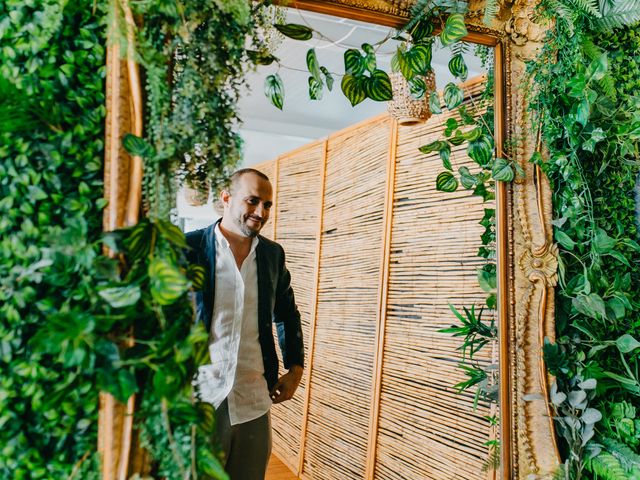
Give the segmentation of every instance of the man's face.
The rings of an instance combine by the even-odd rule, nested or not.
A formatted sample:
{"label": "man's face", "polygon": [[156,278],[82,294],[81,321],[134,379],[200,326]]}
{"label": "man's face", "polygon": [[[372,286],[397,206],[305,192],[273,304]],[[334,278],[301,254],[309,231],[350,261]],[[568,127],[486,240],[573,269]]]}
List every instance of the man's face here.
{"label": "man's face", "polygon": [[248,237],[256,237],[267,221],[272,204],[272,188],[270,182],[252,173],[244,173],[231,187],[231,191],[222,191],[220,198],[224,207],[223,219],[230,221],[228,225],[232,227],[236,233]]}

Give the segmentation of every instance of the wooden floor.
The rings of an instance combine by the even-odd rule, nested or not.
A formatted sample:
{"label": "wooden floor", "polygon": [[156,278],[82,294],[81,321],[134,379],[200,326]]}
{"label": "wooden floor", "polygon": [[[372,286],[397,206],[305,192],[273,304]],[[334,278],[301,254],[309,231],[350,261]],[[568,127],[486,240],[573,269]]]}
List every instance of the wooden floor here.
{"label": "wooden floor", "polygon": [[297,478],[281,460],[274,454],[272,454],[268,466],[265,480],[297,480]]}

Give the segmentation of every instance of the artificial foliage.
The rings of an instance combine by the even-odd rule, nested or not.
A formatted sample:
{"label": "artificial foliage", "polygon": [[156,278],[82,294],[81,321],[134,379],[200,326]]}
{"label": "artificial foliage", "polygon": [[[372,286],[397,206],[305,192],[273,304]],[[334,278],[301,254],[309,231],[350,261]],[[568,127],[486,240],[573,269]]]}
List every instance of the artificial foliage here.
{"label": "artificial foliage", "polygon": [[[639,368],[640,308],[637,293],[640,282],[640,248],[634,191],[640,167],[640,101],[636,95],[640,79],[640,30],[635,13],[625,9],[626,16],[614,15],[611,19],[588,10],[589,3],[563,4],[562,11],[555,8],[557,2],[546,2],[546,15],[559,15],[539,57],[529,68],[538,89],[531,99],[533,124],[540,126],[542,143],[548,150],[548,160],[538,153],[531,159],[542,167],[553,185],[554,239],[560,246],[559,281],[556,308],[557,342],[545,344],[544,350],[547,367],[556,378],[552,400],[556,413],[556,425],[565,461],[557,477],[567,479],[594,478],[604,479],[639,478],[640,417],[636,415],[640,394]],[[612,6],[598,7],[614,13],[625,6]]]}
{"label": "artificial foliage", "polygon": [[[95,365],[101,355],[84,345],[100,327],[88,312],[99,300],[94,290],[95,276],[94,262],[101,253],[100,236],[104,203],[102,189],[104,120],[105,29],[101,7],[88,0],[71,2],[56,0],[28,1],[8,0],[0,3],[0,190],[0,479],[97,478],[95,452],[98,410]],[[45,328],[69,330],[72,335],[47,339],[42,335]]]}

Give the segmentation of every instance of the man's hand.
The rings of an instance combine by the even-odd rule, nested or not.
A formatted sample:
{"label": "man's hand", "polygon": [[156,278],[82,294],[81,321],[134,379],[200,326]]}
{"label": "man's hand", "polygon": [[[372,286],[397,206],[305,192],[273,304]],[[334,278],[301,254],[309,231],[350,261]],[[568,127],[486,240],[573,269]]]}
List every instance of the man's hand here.
{"label": "man's hand", "polygon": [[270,392],[270,397],[275,404],[292,398],[301,380],[303,372],[303,367],[299,365],[292,365],[288,372],[282,376],[280,378]]}

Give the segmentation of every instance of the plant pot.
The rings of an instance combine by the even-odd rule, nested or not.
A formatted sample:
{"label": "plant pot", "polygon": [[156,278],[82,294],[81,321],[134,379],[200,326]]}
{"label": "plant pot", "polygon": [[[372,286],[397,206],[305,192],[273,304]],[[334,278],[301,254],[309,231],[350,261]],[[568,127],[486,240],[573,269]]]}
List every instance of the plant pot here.
{"label": "plant pot", "polygon": [[389,74],[391,82],[393,95],[393,99],[388,102],[388,111],[397,120],[400,125],[412,125],[424,122],[430,118],[432,114],[429,105],[429,100],[430,92],[435,91],[435,74],[431,69],[423,78],[427,86],[427,90],[421,99],[417,99],[411,95],[409,83],[400,72],[393,72]]}
{"label": "plant pot", "polygon": [[184,185],[184,194],[185,200],[189,206],[202,206],[207,204],[209,196],[209,187],[208,183],[201,188],[195,188],[188,186]]}

